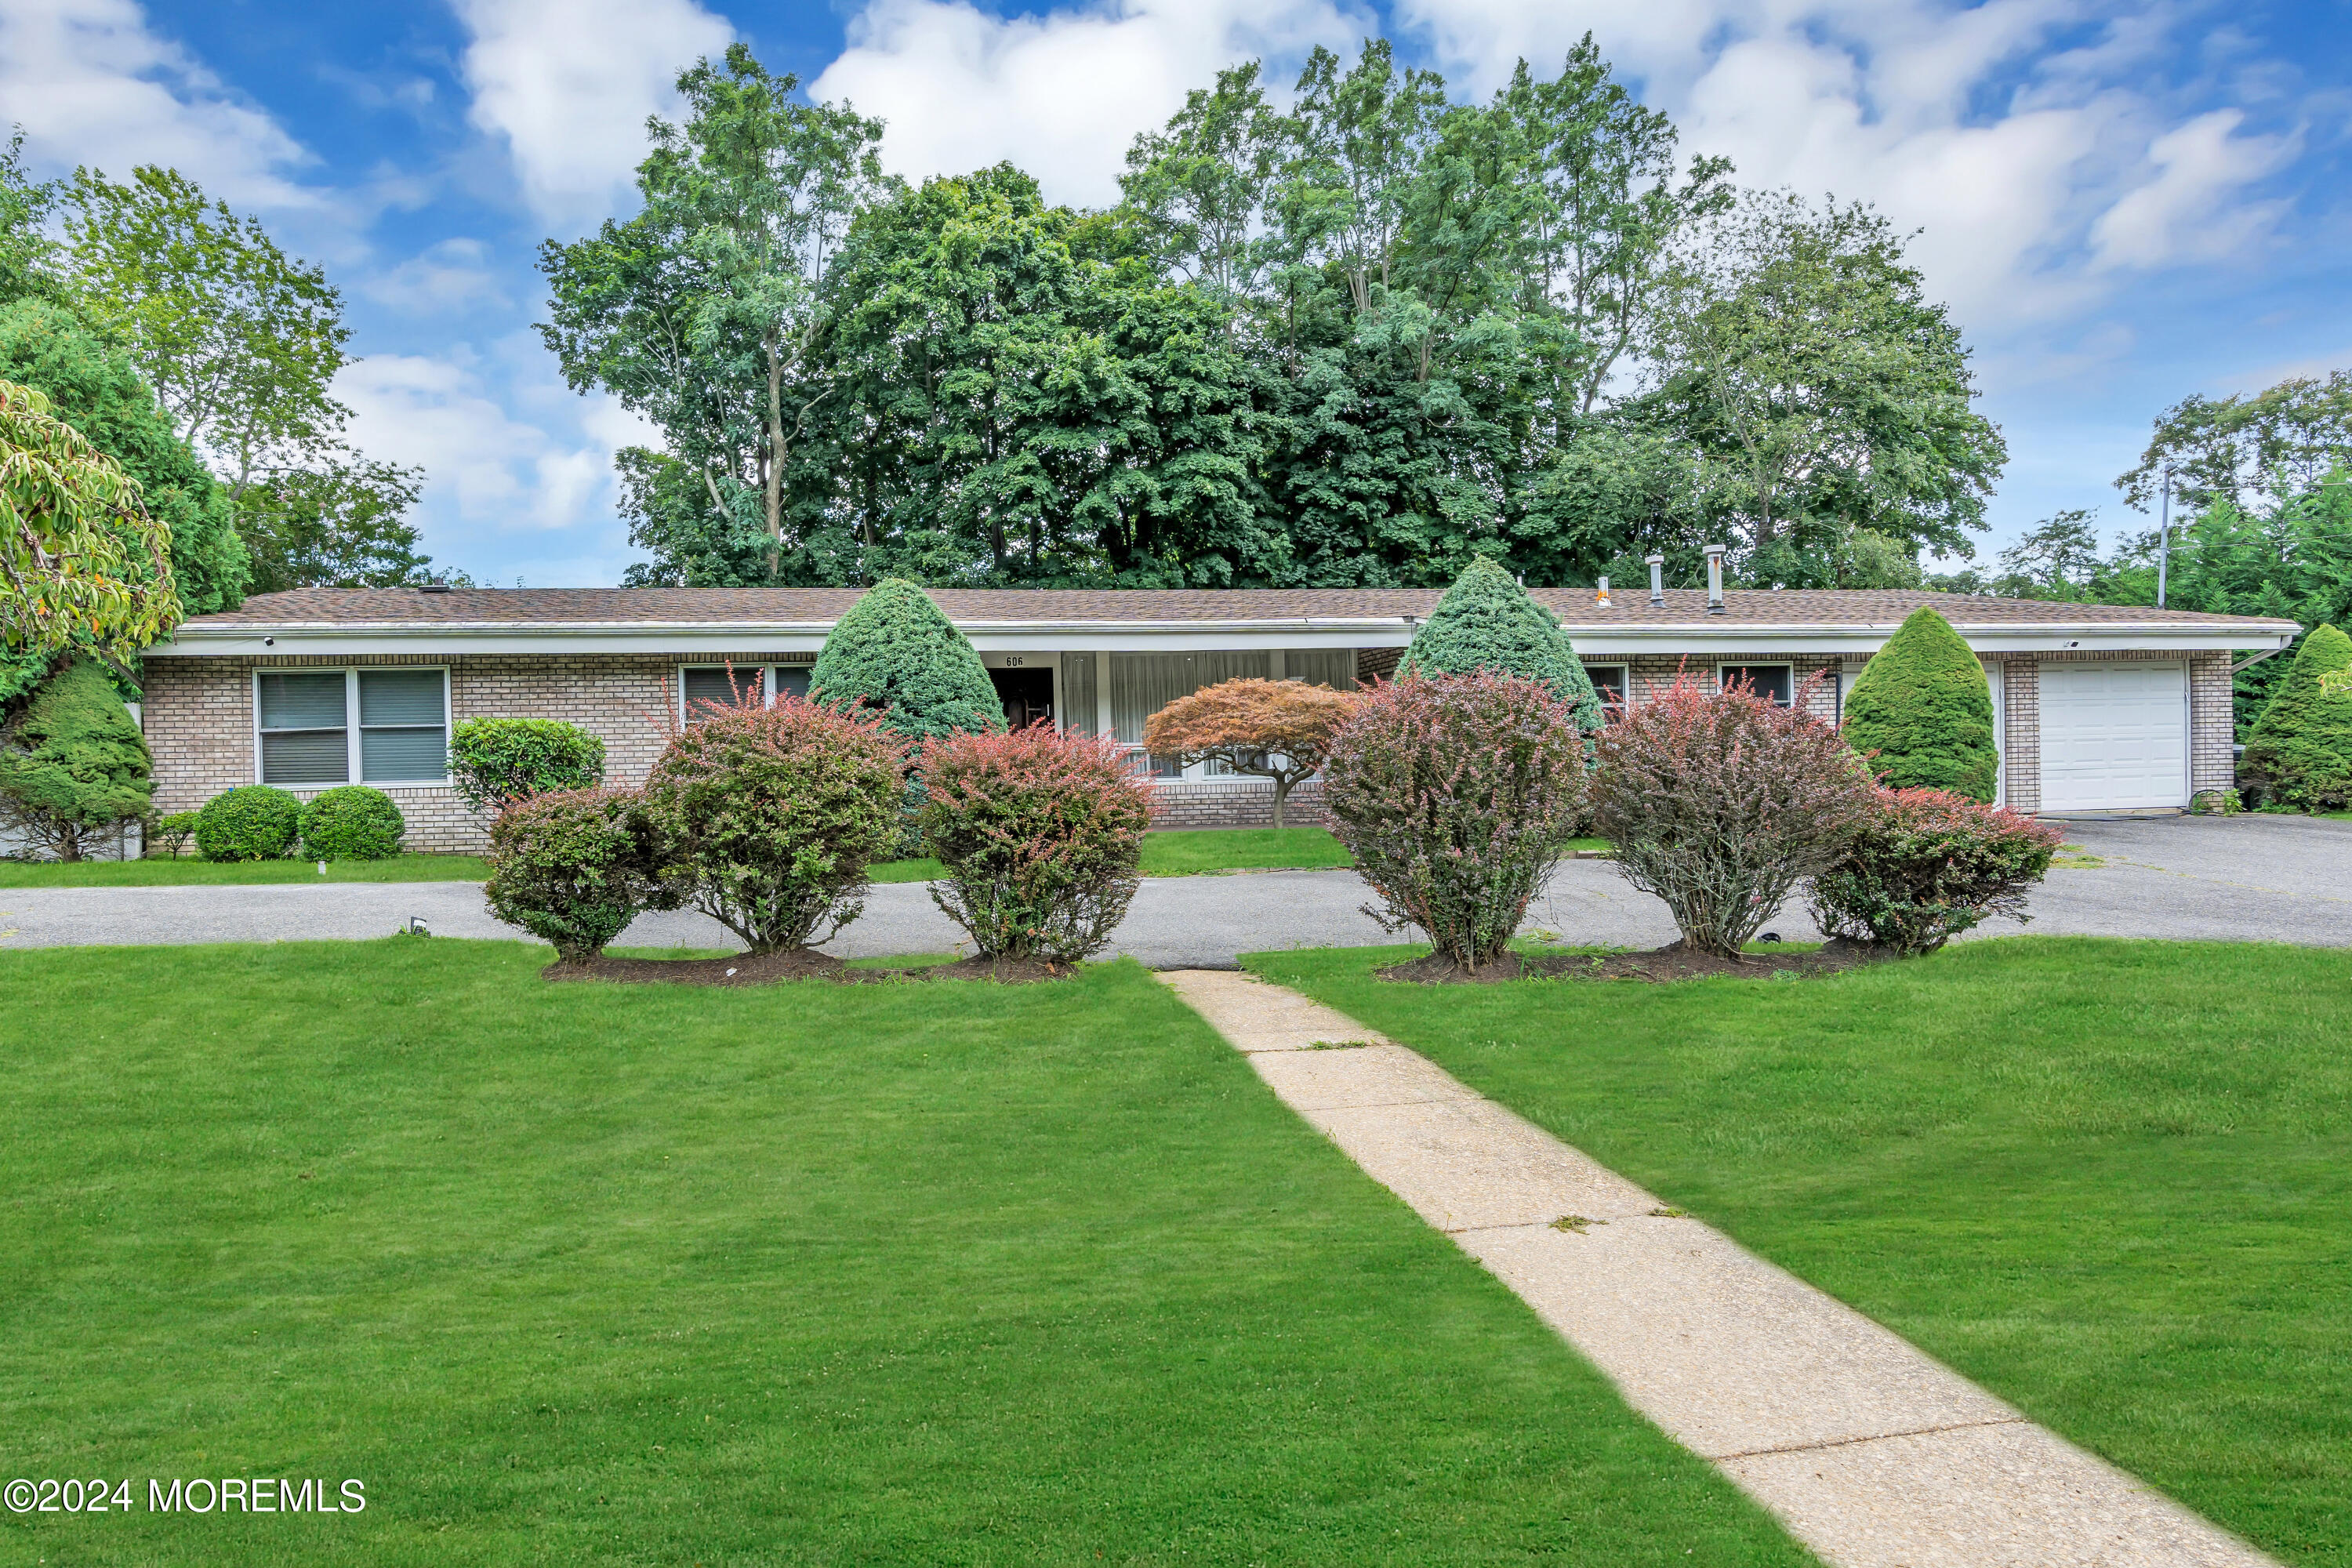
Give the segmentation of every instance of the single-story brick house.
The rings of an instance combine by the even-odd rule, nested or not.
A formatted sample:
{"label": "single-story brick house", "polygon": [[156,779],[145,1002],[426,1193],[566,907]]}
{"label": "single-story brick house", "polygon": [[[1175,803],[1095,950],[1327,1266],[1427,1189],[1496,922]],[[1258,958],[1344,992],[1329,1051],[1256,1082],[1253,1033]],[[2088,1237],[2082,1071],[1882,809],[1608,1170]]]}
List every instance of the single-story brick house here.
{"label": "single-story brick house", "polygon": [[[254,596],[235,611],[194,617],[147,655],[142,719],[156,758],[158,811],[190,810],[233,785],[265,781],[304,794],[352,779],[385,787],[408,816],[412,848],[478,847],[485,825],[458,804],[444,780],[448,726],[470,716],[539,716],[572,720],[604,737],[614,783],[639,781],[690,700],[724,693],[730,668],[769,691],[805,688],[808,667],[856,589],[311,590]],[[1933,604],[1986,663],[2003,742],[2002,796],[2020,810],[2053,813],[2184,808],[2196,792],[2229,787],[2232,777],[2231,665],[2284,648],[2299,628],[2283,620],[1897,591],[1633,591],[1532,590],[1560,616],[1604,696],[1638,702],[1685,669],[1706,681],[1744,677],[1786,699],[1819,675],[1810,700],[1833,718],[1856,672],[1914,608]],[[1042,719],[1135,742],[1150,712],[1185,692],[1236,675],[1305,679],[1345,688],[1389,672],[1439,595],[1437,589],[937,591],[934,597],[980,651],[1015,720]],[[1237,826],[1267,820],[1269,785],[1197,769],[1162,769],[1162,820],[1170,826]],[[1297,797],[1303,820],[1314,808],[1311,784]]]}

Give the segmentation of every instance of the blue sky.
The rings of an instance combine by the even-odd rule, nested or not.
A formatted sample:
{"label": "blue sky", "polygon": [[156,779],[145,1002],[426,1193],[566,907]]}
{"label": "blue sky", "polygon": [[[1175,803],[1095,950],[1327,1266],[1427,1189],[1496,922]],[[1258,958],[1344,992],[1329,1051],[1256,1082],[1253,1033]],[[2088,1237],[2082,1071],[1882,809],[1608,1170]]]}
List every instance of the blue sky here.
{"label": "blue sky", "polygon": [[2069,0],[1651,0],[1609,5],[1551,0],[1167,0],[995,8],[951,0],[847,0],[833,6],[695,0],[0,0],[0,121],[22,123],[37,170],[175,164],[324,265],[348,298],[358,361],[338,384],[365,450],[427,468],[420,523],[436,559],[488,580],[555,586],[612,583],[633,555],[614,509],[610,453],[647,433],[614,405],[569,393],[530,327],[541,314],[533,251],[626,209],[646,115],[666,110],[676,68],[740,37],[767,62],[888,121],[885,159],[910,177],[1014,159],[1063,201],[1108,201],[1127,142],[1231,60],[1262,56],[1279,81],[1317,42],[1342,48],[1379,30],[1467,93],[1494,87],[1522,54],[1547,73],[1586,28],[1651,103],[1675,115],[1688,148],[1732,155],[1745,182],[1871,200],[1920,234],[1913,253],[1969,336],[1986,400],[2012,451],[1981,554],[2059,507],[2096,506],[2111,531],[2130,521],[2112,489],[2161,409],[2190,392],[2223,394],[2352,363],[2352,211],[2343,198],[2352,115],[2352,3],[2111,5]]}

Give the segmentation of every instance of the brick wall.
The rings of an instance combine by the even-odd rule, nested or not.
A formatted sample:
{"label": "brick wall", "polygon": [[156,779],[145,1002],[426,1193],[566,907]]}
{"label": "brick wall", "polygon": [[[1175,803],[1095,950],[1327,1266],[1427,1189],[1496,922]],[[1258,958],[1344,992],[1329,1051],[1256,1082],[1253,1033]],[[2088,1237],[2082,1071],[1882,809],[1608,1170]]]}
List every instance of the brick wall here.
{"label": "brick wall", "polygon": [[2002,661],[2004,711],[2004,804],[2011,809],[2029,815],[2039,810],[2041,800],[2040,773],[2039,665],[2032,658],[2012,658]]}
{"label": "brick wall", "polygon": [[[156,764],[155,809],[163,813],[194,809],[230,787],[256,782],[252,672],[257,668],[448,666],[452,723],[472,717],[527,717],[567,720],[602,737],[607,747],[607,780],[617,784],[640,784],[665,742],[664,722],[674,710],[676,658],[591,654],[436,657],[158,658],[145,664],[143,721]],[[481,848],[488,825],[445,787],[384,786],[409,823],[406,847],[415,851],[466,852]],[[740,651],[694,662],[751,664],[773,660],[774,654]],[[293,790],[307,799],[319,786]]]}
{"label": "brick wall", "polygon": [[[478,716],[547,717],[576,722],[606,741],[609,780],[623,784],[640,783],[665,740],[663,726],[674,703],[675,656],[523,655],[157,658],[146,664],[143,721],[155,758],[159,812],[194,809],[226,789],[255,781],[252,671],[257,668],[448,665],[453,721]],[[2059,653],[1990,659],[1989,674],[2003,681],[2007,803],[2022,812],[2039,809],[2039,661],[2154,659],[2163,654]],[[2229,653],[2217,650],[2190,658],[2191,772],[2195,790],[2227,788],[2233,770]],[[1271,824],[1272,784],[1255,780],[1163,781],[1154,818],[1163,827],[1253,826]],[[1790,663],[1798,683],[1813,675],[1843,676],[1848,687],[1864,661],[1831,655],[1776,653],[1767,649],[1696,656],[1591,657],[1587,663],[1625,665],[1637,700],[1664,690],[1685,668],[1693,679],[1712,684],[1717,663]],[[388,787],[410,824],[408,846],[420,850],[467,851],[479,848],[487,825],[445,788]],[[1301,826],[1326,824],[1318,784],[1295,791],[1286,815]],[[1400,648],[1360,649],[1357,669],[1361,681],[1391,671]],[[1815,689],[1810,705],[1825,719],[1836,717],[1837,686],[1826,680]],[[742,650],[694,660],[749,665],[777,660],[775,653]]]}
{"label": "brick wall", "polygon": [[[1257,780],[1159,781],[1154,785],[1153,826],[1160,829],[1256,827],[1272,826],[1273,786],[1270,781]],[[1319,779],[1297,785],[1284,805],[1286,826],[1329,826]]]}

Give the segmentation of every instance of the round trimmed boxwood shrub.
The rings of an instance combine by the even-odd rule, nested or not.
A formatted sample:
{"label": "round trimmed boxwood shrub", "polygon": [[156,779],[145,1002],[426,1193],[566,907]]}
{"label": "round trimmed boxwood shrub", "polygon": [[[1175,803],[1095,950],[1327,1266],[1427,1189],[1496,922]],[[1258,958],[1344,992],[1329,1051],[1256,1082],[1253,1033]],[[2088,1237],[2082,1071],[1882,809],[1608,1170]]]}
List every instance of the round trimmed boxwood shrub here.
{"label": "round trimmed boxwood shrub", "polygon": [[195,837],[200,853],[208,861],[235,861],[287,858],[294,856],[300,831],[301,802],[287,791],[271,786],[256,784],[234,787],[209,802],[199,811]]}
{"label": "round trimmed boxwood shrub", "polygon": [[2309,633],[2249,736],[2241,764],[2241,779],[2266,803],[2309,810],[2343,809],[2352,798],[2352,637],[2332,625],[2323,624]]}
{"label": "round trimmed boxwood shrub", "polygon": [[1374,915],[1392,931],[1419,926],[1443,957],[1473,971],[1498,958],[1576,826],[1583,786],[1584,745],[1572,710],[1541,680],[1483,671],[1433,679],[1414,674],[1372,689],[1340,729],[1325,766],[1325,800],[1336,833],[1385,907]]}
{"label": "round trimmed boxwood shrub", "polygon": [[1990,692],[1984,668],[1964,640],[1936,610],[1924,605],[1915,611],[1864,668],[1844,701],[1843,734],[1890,789],[1943,789],[1985,804],[1995,796],[1999,759]]}
{"label": "round trimmed boxwood shrub", "polygon": [[926,743],[920,763],[928,787],[919,819],[926,842],[947,872],[930,889],[935,903],[970,933],[981,957],[1077,962],[1106,945],[1139,888],[1140,848],[1150,820],[1150,790],[1115,740],[1036,725],[1016,731],[950,736]]}
{"label": "round trimmed boxwood shrub", "polygon": [[1581,661],[1556,616],[1528,595],[1509,573],[1487,558],[1475,558],[1448,589],[1400,659],[1397,675],[1465,675],[1486,670],[1538,680],[1572,711],[1577,728],[1587,735],[1600,731],[1604,720],[1601,705]]}
{"label": "round trimmed boxwood shrub", "polygon": [[556,720],[520,718],[476,718],[461,721],[453,728],[448,767],[451,786],[470,809],[501,811],[516,801],[541,793],[592,788],[602,782],[605,760],[604,741],[577,725]]}
{"label": "round trimmed boxwood shrub", "polygon": [[753,953],[794,949],[826,939],[861,913],[869,865],[887,853],[898,837],[905,746],[872,715],[835,710],[787,693],[772,706],[716,707],[672,738],[650,771],[644,794],[667,854],[693,875],[693,906],[734,931]]}
{"label": "round trimmed boxwood shrub", "polygon": [[1948,792],[1920,789],[1880,792],[1838,860],[1815,877],[1811,898],[1815,921],[1825,933],[1879,945],[1906,955],[1928,952],[1996,915],[2023,920],[2027,890],[2042,879],[2063,836],[2056,827]]}
{"label": "round trimmed boxwood shrub", "polygon": [[835,625],[811,670],[809,699],[821,706],[844,710],[862,700],[887,730],[912,743],[956,733],[997,731],[1005,729],[1003,706],[980,656],[919,585],[903,579],[887,579],[867,591]]}
{"label": "round trimmed boxwood shrub", "polygon": [[368,860],[396,857],[405,830],[404,818],[394,801],[383,791],[363,785],[345,785],[326,790],[300,808],[299,833],[306,857],[320,860]]}
{"label": "round trimmed boxwood shrub", "polygon": [[564,963],[590,963],[645,910],[677,908],[686,890],[679,878],[666,869],[660,841],[643,795],[637,791],[590,788],[533,795],[508,807],[492,826],[488,840],[492,872],[485,886],[486,900],[495,917],[552,943]]}

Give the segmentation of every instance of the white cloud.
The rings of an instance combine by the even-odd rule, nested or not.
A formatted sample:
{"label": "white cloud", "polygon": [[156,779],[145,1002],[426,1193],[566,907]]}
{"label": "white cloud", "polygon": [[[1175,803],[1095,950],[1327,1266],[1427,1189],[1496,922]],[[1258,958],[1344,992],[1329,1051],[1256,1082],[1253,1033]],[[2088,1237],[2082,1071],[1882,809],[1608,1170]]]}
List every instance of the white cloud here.
{"label": "white cloud", "polygon": [[229,88],[177,44],[154,33],[136,0],[0,0],[0,121],[24,126],[29,159],[40,170],[89,164],[121,179],[136,165],[149,163],[176,166],[215,195],[244,207],[278,208],[310,205],[317,198],[289,180],[286,173],[309,162],[309,154],[268,114]]}
{"label": "white cloud", "polygon": [[388,271],[362,281],[358,291],[395,310],[418,316],[435,316],[460,311],[480,305],[504,305],[510,303],[488,266],[488,249],[481,241],[468,237],[454,237],[439,241]]}
{"label": "white cloud", "polygon": [[887,122],[882,155],[891,170],[912,177],[964,173],[1008,159],[1037,177],[1051,200],[1100,205],[1117,200],[1125,151],[1136,133],[1165,123],[1191,89],[1208,86],[1219,68],[1252,58],[1291,62],[1319,43],[1348,52],[1376,23],[1337,0],[1117,0],[1031,16],[998,17],[961,0],[874,0],[848,22],[848,48],[810,87],[814,98],[845,101]]}
{"label": "white cloud", "polygon": [[612,452],[625,426],[608,416],[597,420],[588,441],[566,441],[511,416],[508,409],[532,389],[490,386],[478,366],[461,360],[379,353],[354,362],[338,374],[333,390],[353,411],[352,439],[372,456],[424,468],[428,478],[423,509],[436,554],[448,554],[446,534],[567,529],[588,521],[609,480]]}
{"label": "white cloud", "polygon": [[1638,7],[1561,0],[1399,0],[1399,25],[1420,32],[1459,85],[1492,87],[1522,54],[1547,75],[1586,29],[1650,104],[1674,114],[1687,149],[1731,155],[1742,183],[1872,201],[1904,227],[1925,230],[1913,249],[1935,290],[1971,329],[1999,331],[2064,316],[2107,292],[2101,270],[2207,259],[2275,218],[2277,207],[2248,199],[2244,189],[2293,156],[2289,138],[2239,136],[2235,111],[2188,120],[2137,86],[2167,42],[2170,13],[2107,15],[2095,0],[1997,0],[1969,7],[1926,0],[1654,0]]}
{"label": "white cloud", "polygon": [[476,127],[506,141],[522,193],[536,214],[551,223],[585,226],[628,203],[632,173],[646,153],[644,127],[648,115],[671,110],[676,75],[699,57],[719,55],[732,37],[730,25],[690,0],[452,0],[460,20],[473,35],[462,58],[465,79],[474,94],[469,115]]}
{"label": "white cloud", "polygon": [[2147,158],[2158,172],[2104,212],[2092,229],[2095,267],[2147,269],[2180,260],[2210,260],[2226,257],[2268,228],[2285,209],[2285,202],[2242,202],[2242,189],[2293,161],[2300,138],[2285,135],[2240,136],[2243,112],[2229,108],[2206,113],[2153,140]]}

